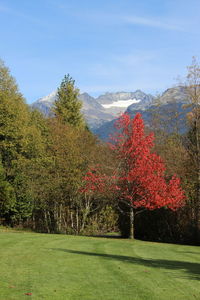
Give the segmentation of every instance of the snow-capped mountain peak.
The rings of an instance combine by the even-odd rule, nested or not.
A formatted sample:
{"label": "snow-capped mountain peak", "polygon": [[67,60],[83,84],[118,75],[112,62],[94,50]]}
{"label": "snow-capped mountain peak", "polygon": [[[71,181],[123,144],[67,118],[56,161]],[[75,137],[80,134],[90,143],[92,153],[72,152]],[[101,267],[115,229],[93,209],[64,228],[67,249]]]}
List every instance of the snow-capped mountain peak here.
{"label": "snow-capped mountain peak", "polygon": [[56,99],[57,90],[55,91],[54,91],[48,95],[43,97],[38,100],[38,102],[48,102],[53,103]]}
{"label": "snow-capped mountain peak", "polygon": [[[79,94],[79,99],[83,102],[82,111],[90,128],[95,128],[106,122],[110,121],[118,117],[118,115],[126,111],[129,107],[133,107],[135,109],[145,109],[152,101],[153,97],[150,95],[148,95],[139,90],[133,92],[127,92],[107,93],[96,98],[91,97],[89,94],[85,93]],[[51,114],[51,109],[56,99],[56,95],[57,91],[53,91],[53,92],[46,96],[38,100],[34,103],[32,105],[33,108],[36,108],[43,112],[46,116],[47,115]]]}

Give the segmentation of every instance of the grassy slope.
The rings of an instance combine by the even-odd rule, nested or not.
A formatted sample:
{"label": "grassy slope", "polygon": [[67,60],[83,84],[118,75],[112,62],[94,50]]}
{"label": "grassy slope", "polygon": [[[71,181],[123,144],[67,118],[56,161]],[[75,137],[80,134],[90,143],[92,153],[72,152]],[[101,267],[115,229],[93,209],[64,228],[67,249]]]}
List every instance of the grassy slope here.
{"label": "grassy slope", "polygon": [[[31,298],[38,299],[102,300],[133,299],[144,300],[142,299],[153,300],[172,299],[181,300],[200,299],[200,248],[196,247],[154,243],[116,239],[82,237],[15,232],[4,232],[0,230],[0,299],[6,300]],[[32,296],[23,295],[28,292],[32,292]]]}

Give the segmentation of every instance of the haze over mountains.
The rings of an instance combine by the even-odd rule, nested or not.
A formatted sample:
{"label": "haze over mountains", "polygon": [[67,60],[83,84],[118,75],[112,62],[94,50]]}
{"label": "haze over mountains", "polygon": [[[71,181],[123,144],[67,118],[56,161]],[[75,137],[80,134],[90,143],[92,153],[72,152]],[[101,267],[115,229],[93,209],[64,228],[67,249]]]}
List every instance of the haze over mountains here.
{"label": "haze over mountains", "polygon": [[[88,93],[84,93],[80,94],[79,98],[83,104],[82,111],[91,130],[101,138],[106,139],[113,127],[114,120],[122,113],[126,111],[133,116],[138,111],[142,113],[144,119],[148,122],[148,118],[150,118],[150,114],[151,108],[159,104],[162,110],[166,107],[177,104],[177,110],[181,110],[182,105],[187,102],[188,96],[185,88],[181,86],[178,86],[173,88],[167,89],[157,100],[154,96],[145,93],[140,90],[136,90],[135,92],[126,92],[106,93],[96,98],[92,97]],[[56,98],[56,90],[50,94],[38,100],[32,104],[32,107],[38,109],[46,115],[50,115],[52,107]]]}

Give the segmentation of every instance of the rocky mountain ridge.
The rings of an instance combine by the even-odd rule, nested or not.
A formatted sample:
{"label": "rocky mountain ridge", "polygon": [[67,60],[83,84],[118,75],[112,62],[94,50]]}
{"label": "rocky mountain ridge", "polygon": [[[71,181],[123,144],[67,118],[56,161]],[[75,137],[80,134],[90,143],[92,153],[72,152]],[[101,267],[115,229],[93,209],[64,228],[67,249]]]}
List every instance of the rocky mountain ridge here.
{"label": "rocky mountain ridge", "polygon": [[[102,125],[106,122],[110,121],[118,117],[122,113],[126,111],[129,106],[132,106],[136,108],[145,109],[153,102],[154,98],[152,95],[146,94],[139,90],[134,91],[136,92],[128,92],[106,93],[101,95],[97,98],[92,97],[87,93],[83,93],[79,95],[79,99],[81,100],[83,104],[82,111],[90,128],[95,129]],[[56,99],[56,90],[50,94],[44,97],[39,99],[31,105],[32,107],[37,109],[44,113],[45,115],[49,115],[51,113],[51,109]]]}
{"label": "rocky mountain ridge", "polygon": [[[92,97],[87,93],[83,93],[79,95],[79,99],[83,102],[82,111],[89,126],[92,131],[96,134],[103,138],[108,135],[103,132],[109,132],[108,128],[112,128],[114,121],[119,115],[125,111],[132,115],[134,115],[137,111],[141,112],[144,117],[147,121],[150,116],[148,111],[153,107],[158,106],[164,107],[165,106],[169,106],[173,103],[178,103],[179,110],[182,104],[187,102],[188,96],[185,88],[181,86],[171,88],[167,89],[162,95],[157,98],[149,94],[144,93],[140,90],[136,90],[135,92],[126,92],[106,93],[96,98]],[[31,105],[32,107],[38,109],[46,115],[51,114],[51,109],[56,98],[56,90],[50,94],[44,97],[39,99]]]}
{"label": "rocky mountain ridge", "polygon": [[[153,119],[155,114],[159,114],[161,117],[166,127],[162,129],[169,131],[167,132],[172,132],[176,126],[179,133],[185,133],[187,126],[187,112],[191,111],[191,107],[184,107],[184,104],[188,103],[189,97],[187,93],[186,88],[182,86],[178,86],[171,88],[167,89],[164,93],[146,104],[145,106],[141,103],[133,104],[128,107],[126,111],[133,118],[137,112],[141,113],[146,125],[150,125]],[[114,126],[115,120],[113,120],[104,124],[103,124],[97,128],[93,131],[100,139],[105,140],[109,140],[109,137],[115,130]]]}

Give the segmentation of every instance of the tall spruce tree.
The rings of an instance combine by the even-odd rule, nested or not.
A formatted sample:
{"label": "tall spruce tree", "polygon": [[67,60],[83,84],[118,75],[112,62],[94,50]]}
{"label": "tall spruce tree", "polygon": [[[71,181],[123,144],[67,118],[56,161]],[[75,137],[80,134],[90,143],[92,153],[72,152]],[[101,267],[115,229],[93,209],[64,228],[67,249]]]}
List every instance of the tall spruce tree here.
{"label": "tall spruce tree", "polygon": [[69,124],[76,127],[82,126],[84,123],[82,114],[80,110],[81,110],[82,104],[80,100],[78,99],[79,91],[75,86],[75,82],[69,74],[67,76],[65,75],[57,92],[57,98],[55,102],[55,105],[53,110],[56,116],[61,119],[62,123]]}

